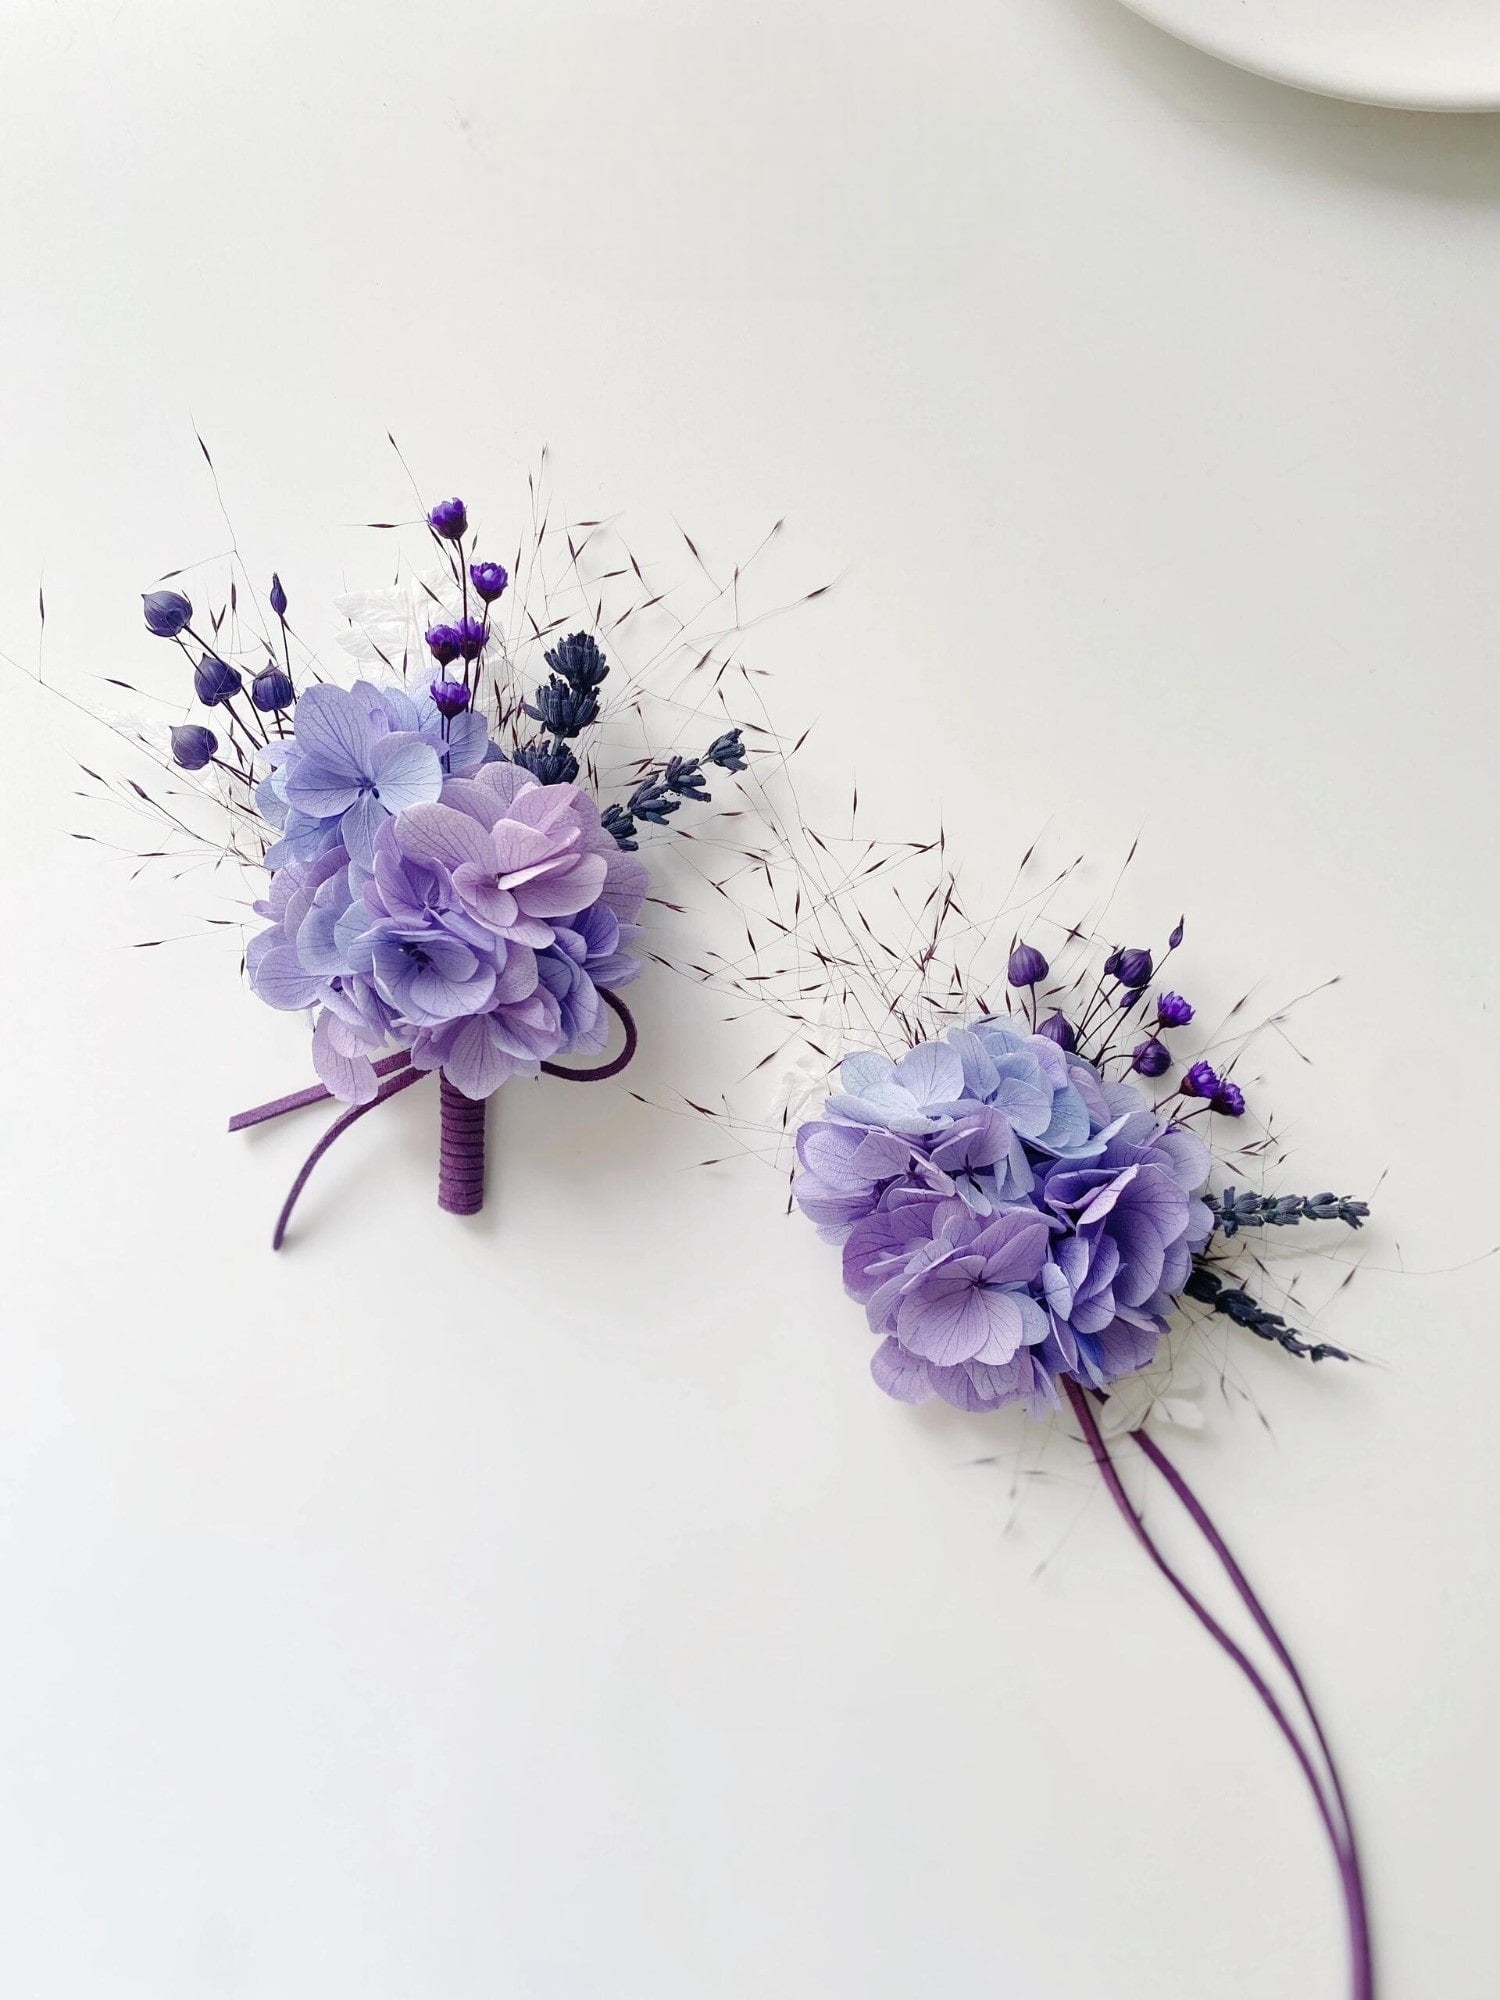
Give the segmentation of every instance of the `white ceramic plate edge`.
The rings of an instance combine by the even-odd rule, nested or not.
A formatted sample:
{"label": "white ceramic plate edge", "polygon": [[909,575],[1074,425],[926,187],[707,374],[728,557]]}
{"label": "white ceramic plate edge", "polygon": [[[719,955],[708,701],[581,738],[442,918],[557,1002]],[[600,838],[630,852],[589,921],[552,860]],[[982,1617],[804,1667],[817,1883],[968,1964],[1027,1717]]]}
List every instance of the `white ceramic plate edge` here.
{"label": "white ceramic plate edge", "polygon": [[1161,7],[1156,0],[1121,0],[1130,10],[1179,40],[1243,70],[1309,93],[1388,108],[1461,114],[1473,114],[1500,111],[1500,74],[1474,80],[1384,77],[1374,72],[1362,74],[1355,64],[1346,70],[1311,64],[1305,67],[1281,54],[1248,51],[1231,36],[1214,35],[1211,30],[1182,24],[1176,7]]}

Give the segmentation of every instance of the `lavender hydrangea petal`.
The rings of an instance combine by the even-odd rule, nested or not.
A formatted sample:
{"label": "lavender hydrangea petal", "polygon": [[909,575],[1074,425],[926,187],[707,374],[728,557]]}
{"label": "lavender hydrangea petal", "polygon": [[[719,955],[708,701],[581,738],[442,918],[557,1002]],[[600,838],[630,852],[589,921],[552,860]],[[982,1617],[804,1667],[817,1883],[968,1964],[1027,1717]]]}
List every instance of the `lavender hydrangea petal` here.
{"label": "lavender hydrangea petal", "polygon": [[367,706],[355,692],[325,684],[315,684],[305,690],[297,704],[295,715],[295,740],[303,752],[332,777],[340,776],[357,785],[365,774],[375,734]]}
{"label": "lavender hydrangea petal", "polygon": [[491,865],[491,843],[482,825],[472,815],[444,802],[419,802],[404,811],[393,833],[399,852],[411,861],[440,864],[451,871],[467,863],[483,869]]}
{"label": "lavender hydrangea petal", "polygon": [[253,991],[267,1004],[280,1011],[300,1011],[316,1004],[321,995],[322,981],[305,970],[290,943],[279,943],[256,959],[252,975]]}
{"label": "lavender hydrangea petal", "polygon": [[914,1404],[930,1400],[935,1394],[926,1362],[910,1353],[894,1338],[886,1338],[876,1350],[871,1361],[871,1373],[876,1383],[885,1393],[898,1400]]}
{"label": "lavender hydrangea petal", "polygon": [[369,1103],[377,1093],[378,1080],[368,1054],[357,1047],[351,1047],[338,1016],[325,1010],[321,1012],[315,1025],[312,1041],[313,1066],[320,1080],[335,1097],[351,1104]]}
{"label": "lavender hydrangea petal", "polygon": [[355,863],[364,870],[373,867],[375,841],[381,827],[390,819],[385,807],[373,792],[361,793],[340,817],[337,823],[337,837]]}
{"label": "lavender hydrangea petal", "polygon": [[964,1089],[963,1065],[956,1051],[944,1043],[928,1043],[914,1048],[894,1065],[894,1079],[918,1106],[925,1108],[955,1102],[962,1097]]}
{"label": "lavender hydrangea petal", "polygon": [[420,1068],[440,1067],[450,1083],[465,1095],[475,1100],[486,1098],[526,1066],[511,1053],[495,1030],[495,1017],[481,1014],[453,1022],[437,1034],[419,1035],[413,1046],[412,1061]]}
{"label": "lavender hydrangea petal", "polygon": [[324,820],[338,816],[355,803],[364,792],[364,779],[358,771],[351,773],[308,753],[298,759],[283,780],[282,789],[287,803],[311,819]]}
{"label": "lavender hydrangea petal", "polygon": [[371,750],[369,769],[387,813],[397,814],[408,808],[437,800],[443,784],[443,770],[436,751],[419,737],[393,733],[378,739]]}

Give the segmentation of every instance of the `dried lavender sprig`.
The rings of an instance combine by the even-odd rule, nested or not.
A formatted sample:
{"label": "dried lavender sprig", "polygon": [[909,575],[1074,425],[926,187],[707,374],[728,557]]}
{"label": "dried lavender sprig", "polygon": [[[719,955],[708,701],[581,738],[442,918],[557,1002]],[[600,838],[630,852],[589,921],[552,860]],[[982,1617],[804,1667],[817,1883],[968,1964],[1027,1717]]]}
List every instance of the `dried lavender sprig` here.
{"label": "dried lavender sprig", "polygon": [[1238,1191],[1231,1186],[1221,1196],[1207,1195],[1206,1201],[1224,1238],[1232,1238],[1241,1228],[1294,1225],[1304,1221],[1336,1221],[1358,1230],[1370,1213],[1369,1204],[1326,1191],[1309,1197],[1302,1195],[1262,1196],[1249,1191]]}
{"label": "dried lavender sprig", "polygon": [[565,679],[554,676],[536,690],[533,700],[522,703],[524,713],[541,724],[558,740],[576,737],[597,720],[600,713],[599,696],[594,688],[580,689]]}
{"label": "dried lavender sprig", "polygon": [[529,772],[542,786],[570,783],[577,779],[580,769],[579,761],[566,742],[554,737],[550,742],[540,741],[516,747],[511,754],[511,761]]}
{"label": "dried lavender sprig", "polygon": [[1291,1354],[1317,1363],[1327,1359],[1352,1360],[1352,1355],[1329,1343],[1308,1343],[1295,1333],[1280,1315],[1261,1306],[1241,1288],[1229,1285],[1214,1271],[1199,1263],[1192,1271],[1184,1288],[1186,1295],[1231,1318],[1233,1322],[1261,1338],[1275,1343]]}
{"label": "dried lavender sprig", "polygon": [[747,767],[741,729],[737,727],[717,737],[700,758],[671,757],[666,764],[646,771],[624,806],[611,805],[602,816],[602,824],[624,851],[636,850],[638,822],[662,827],[685,799],[699,804],[712,802],[703,766],[708,763],[728,772],[741,772]]}
{"label": "dried lavender sprig", "polygon": [[545,662],[554,674],[580,693],[586,693],[599,687],[609,674],[610,668],[605,656],[592,635],[581,631],[570,634],[544,653]]}

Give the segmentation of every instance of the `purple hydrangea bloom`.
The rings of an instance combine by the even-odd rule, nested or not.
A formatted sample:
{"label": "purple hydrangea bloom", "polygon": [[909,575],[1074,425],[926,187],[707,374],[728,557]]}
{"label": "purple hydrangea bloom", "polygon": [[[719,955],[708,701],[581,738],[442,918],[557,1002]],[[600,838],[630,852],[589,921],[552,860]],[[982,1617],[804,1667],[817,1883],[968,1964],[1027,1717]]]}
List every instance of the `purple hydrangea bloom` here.
{"label": "purple hydrangea bloom", "polygon": [[912,1402],[936,1395],[968,1411],[1054,1401],[1060,1375],[1099,1387],[1148,1363],[1213,1220],[1199,1193],[1207,1179],[1208,1152],[1194,1136],[1156,1115],[1134,1085],[1108,1082],[1091,1062],[1006,1019],[984,1017],[894,1061],[879,1055],[849,1056],[823,1113],[799,1129],[794,1197],[825,1237],[843,1244],[845,1282],[883,1341],[871,1365],[886,1392]]}
{"label": "purple hydrangea bloom", "polygon": [[363,682],[348,690],[324,683],[308,688],[296,705],[293,734],[277,763],[272,791],[258,800],[269,818],[271,795],[306,825],[328,836],[322,844],[341,844],[363,867],[370,864],[375,833],[390,815],[416,804],[438,799],[444,776],[436,750],[413,729],[396,728],[382,703],[370,700]]}
{"label": "purple hydrangea bloom", "polygon": [[[391,1043],[408,1048],[417,1068],[439,1068],[457,1088],[478,1099],[564,1050],[602,1048],[609,1027],[600,994],[637,976],[639,962],[629,949],[647,881],[640,860],[621,852],[604,828],[592,799],[572,786],[543,787],[518,767],[502,761],[440,780],[439,794],[382,816],[370,839],[368,861],[337,844],[288,859],[274,874],[269,898],[259,908],[271,926],[252,942],[248,960],[252,986],[271,1005],[290,1010],[315,1009],[313,1062],[326,1086],[346,1101],[368,1101],[376,1086],[370,1057]],[[434,755],[419,731],[390,728],[423,717],[405,694],[361,685],[357,707],[369,718],[372,700],[386,729],[373,729],[375,743],[399,736]]]}
{"label": "purple hydrangea bloom", "polygon": [[266,857],[272,869],[343,846],[363,868],[370,866],[375,832],[388,815],[413,803],[436,801],[446,776],[467,776],[482,766],[492,750],[484,717],[471,711],[446,722],[429,692],[419,701],[402,689],[358,681],[350,690],[320,684],[306,690],[297,703],[290,737],[275,740],[260,753],[269,770],[255,794],[262,816],[282,834]]}

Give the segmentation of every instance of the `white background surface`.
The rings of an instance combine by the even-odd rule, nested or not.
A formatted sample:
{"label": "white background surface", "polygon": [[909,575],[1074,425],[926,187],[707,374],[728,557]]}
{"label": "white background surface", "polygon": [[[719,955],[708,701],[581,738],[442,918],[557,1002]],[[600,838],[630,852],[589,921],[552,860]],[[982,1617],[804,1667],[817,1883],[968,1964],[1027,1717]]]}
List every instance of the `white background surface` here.
{"label": "white background surface", "polygon": [[[1321,1324],[1383,1365],[1315,1374],[1247,1340],[1229,1349],[1238,1397],[1179,1452],[1240,1547],[1329,1703],[1369,1844],[1386,2000],[1493,1995],[1496,1267],[1464,1264],[1495,1239],[1494,859],[1500,124],[1367,112],[1284,92],[1189,52],[1105,0],[759,5],[10,3],[0,41],[0,646],[33,666],[43,576],[50,678],[141,669],[137,591],[224,542],[190,425],[210,439],[243,545],[308,602],[381,573],[381,551],[340,525],[409,510],[387,425],[427,483],[500,514],[544,439],[578,512],[637,507],[733,554],[786,512],[794,564],[848,571],[833,598],[762,635],[787,725],[816,721],[832,790],[854,769],[893,832],[922,831],[938,802],[979,895],[1038,829],[1108,866],[1144,826],[1121,927],[1149,935],[1189,910],[1192,990],[1222,1000],[1263,975],[1270,1001],[1343,974],[1260,1066],[1295,1151],[1283,1182],[1381,1190],[1366,1272]],[[432,1107],[414,1092],[326,1167],[295,1252],[273,1261],[265,1235],[310,1126],[230,1143],[224,1114],[303,1078],[299,1030],[236,988],[233,938],[135,953],[136,938],[193,930],[195,891],[132,890],[106,854],[73,842],[72,760],[109,747],[14,678],[5,683],[6,1311],[0,1390],[0,1942],[7,1991],[41,2000],[915,2000],[1319,2000],[1344,1990],[1334,1885],[1294,1771],[1254,1703],[1144,1566],[1068,1440],[886,1404],[832,1258],[755,1171],[690,1172],[702,1136],[617,1094],[532,1090],[503,1103],[495,1198],[472,1228],[432,1208]],[[642,1088],[714,1078],[714,1011],[691,988],[648,987]]]}

